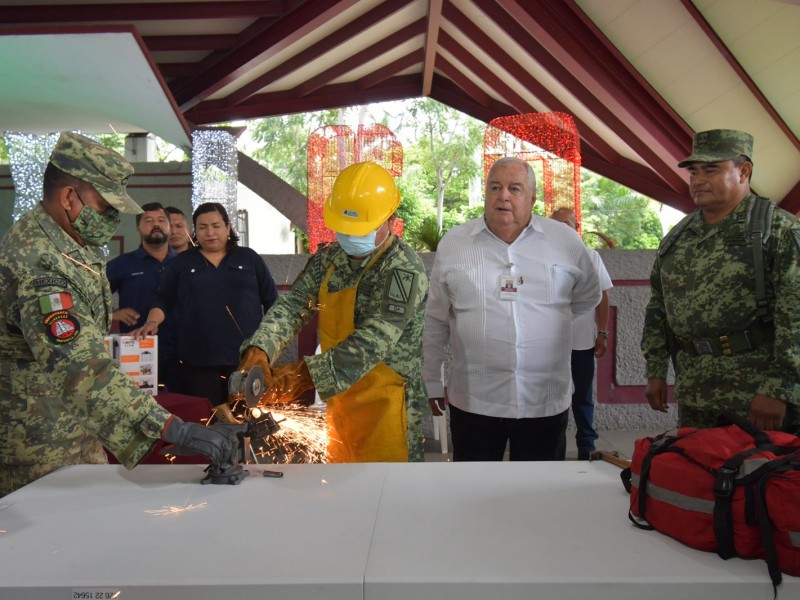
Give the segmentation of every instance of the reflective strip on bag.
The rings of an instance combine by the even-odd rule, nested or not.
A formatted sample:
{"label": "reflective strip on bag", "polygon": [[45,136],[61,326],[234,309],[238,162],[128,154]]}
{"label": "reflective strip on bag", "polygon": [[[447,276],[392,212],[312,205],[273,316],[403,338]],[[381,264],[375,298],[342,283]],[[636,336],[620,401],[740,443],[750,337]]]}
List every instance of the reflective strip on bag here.
{"label": "reflective strip on bag", "polygon": [[[682,509],[712,515],[714,510],[715,501],[702,499],[688,496],[654,485],[652,481],[648,481],[647,486],[646,495],[650,498],[669,504]],[[631,473],[631,485],[639,489],[639,474]]]}
{"label": "reflective strip on bag", "polygon": [[789,539],[790,541],[793,546],[797,548],[800,548],[800,532],[790,531],[789,533],[788,531]]}

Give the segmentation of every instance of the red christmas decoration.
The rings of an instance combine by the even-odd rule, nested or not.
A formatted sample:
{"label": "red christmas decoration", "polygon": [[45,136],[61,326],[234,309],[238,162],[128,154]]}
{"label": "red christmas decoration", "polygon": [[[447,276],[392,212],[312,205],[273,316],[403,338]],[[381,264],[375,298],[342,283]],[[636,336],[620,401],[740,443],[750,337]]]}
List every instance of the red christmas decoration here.
{"label": "red christmas decoration", "polygon": [[581,157],[580,152],[580,138],[572,116],[564,113],[550,112],[546,113],[532,113],[496,118],[489,122],[484,134],[484,180],[497,159],[507,156],[514,156],[532,164],[537,174],[538,185],[542,190],[545,216],[549,216],[553,210],[563,207],[571,208],[575,213],[580,232],[581,226],[580,180]]}
{"label": "red christmas decoration", "polygon": [[[403,161],[403,147],[390,129],[380,124],[367,126],[359,125],[357,136],[349,126],[341,125],[325,126],[314,131],[309,138],[307,158],[308,200],[308,232],[310,253],[316,253],[320,243],[335,241],[335,233],[325,226],[323,212],[324,203],[330,195],[335,179],[343,169],[358,162],[371,161],[381,165],[395,177],[402,175]],[[397,219],[392,232],[401,237],[403,233],[403,219]]]}

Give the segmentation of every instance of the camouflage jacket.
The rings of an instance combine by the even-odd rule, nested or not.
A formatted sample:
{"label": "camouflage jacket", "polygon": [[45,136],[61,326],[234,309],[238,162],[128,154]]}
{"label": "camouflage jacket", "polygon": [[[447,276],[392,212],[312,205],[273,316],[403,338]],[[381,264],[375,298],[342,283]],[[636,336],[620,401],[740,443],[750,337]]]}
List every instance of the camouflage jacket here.
{"label": "camouflage jacket", "polygon": [[768,306],[766,319],[756,320],[755,278],[751,246],[744,234],[748,207],[755,197],[749,194],[722,222],[711,226],[704,224],[701,211],[692,213],[686,226],[666,251],[658,254],[651,275],[651,296],[646,309],[641,348],[647,363],[646,377],[667,378],[668,351],[665,324],[678,336],[687,339],[712,338],[755,328],[774,329],[774,341],[767,341],[752,351],[730,356],[691,355],[678,350],[675,396],[679,402],[711,403],[741,395],[741,406],[748,405],[753,395],[760,394],[779,399],[791,405],[800,405],[800,256],[800,222],[788,212],[775,208],[772,219],[771,234],[764,247],[764,266]]}
{"label": "camouflage jacket", "polygon": [[[421,414],[430,414],[426,390],[421,375],[424,310],[428,288],[428,280],[424,266],[415,251],[399,238],[392,245],[364,275],[359,284],[354,318],[355,332],[344,341],[326,352],[305,358],[320,397],[326,399],[345,391],[382,361],[406,380],[406,401],[409,428],[418,427]],[[242,349],[252,345],[262,348],[273,362],[300,330],[314,315],[318,302],[318,292],[331,264],[335,264],[335,270],[328,283],[330,292],[354,286],[369,259],[354,261],[335,243],[321,249],[312,257],[289,291],[281,296],[265,315],[257,332],[242,345]],[[404,280],[401,292],[396,289],[400,278]],[[410,453],[414,445],[410,438]]]}
{"label": "camouflage jacket", "polygon": [[98,440],[119,458],[130,469],[148,454],[160,436],[169,415],[153,398],[138,390],[131,379],[116,366],[104,344],[111,322],[111,293],[106,276],[104,256],[91,247],[81,247],[39,206],[25,215],[9,229],[0,247],[0,425],[3,429],[0,467],[32,468],[38,477],[61,466],[83,462],[106,462]]}

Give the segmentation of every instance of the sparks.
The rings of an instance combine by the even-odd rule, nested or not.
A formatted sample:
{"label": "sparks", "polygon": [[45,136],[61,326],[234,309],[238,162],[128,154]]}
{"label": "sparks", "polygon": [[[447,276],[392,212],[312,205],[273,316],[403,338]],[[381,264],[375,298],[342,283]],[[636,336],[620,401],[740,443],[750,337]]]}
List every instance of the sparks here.
{"label": "sparks", "polygon": [[183,507],[175,506],[165,506],[160,509],[150,510],[144,510],[145,513],[155,516],[171,516],[181,514],[190,511],[204,508],[208,504],[204,502],[199,504],[190,504]]}
{"label": "sparks", "polygon": [[229,307],[226,304],[225,308],[231,318],[242,336],[245,337],[239,325]]}
{"label": "sparks", "polygon": [[269,458],[274,457],[274,462],[298,463],[326,463],[327,434],[324,421],[324,415],[319,411],[301,405],[283,404],[279,408],[280,412],[273,412],[273,416],[281,428],[277,433],[264,440],[264,444],[258,447],[255,455]]}
{"label": "sparks", "polygon": [[[242,423],[259,418],[261,412],[271,412],[275,421],[279,424],[281,430],[259,439],[251,439],[247,455],[252,457],[256,463],[326,463],[327,434],[323,412],[299,404],[262,405],[252,408],[247,407],[244,401],[238,400],[231,405],[222,405],[216,408],[211,421]],[[273,407],[278,408],[280,412],[270,411]]]}

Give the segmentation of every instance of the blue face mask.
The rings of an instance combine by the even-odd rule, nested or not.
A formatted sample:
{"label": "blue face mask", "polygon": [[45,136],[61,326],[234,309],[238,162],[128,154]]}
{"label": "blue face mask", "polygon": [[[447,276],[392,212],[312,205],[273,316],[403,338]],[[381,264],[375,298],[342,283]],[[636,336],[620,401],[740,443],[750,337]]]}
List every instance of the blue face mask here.
{"label": "blue face mask", "polygon": [[375,240],[377,231],[373,231],[363,236],[353,236],[336,232],[337,241],[345,252],[345,253],[352,257],[360,257],[368,255],[376,249]]}

